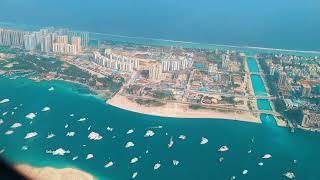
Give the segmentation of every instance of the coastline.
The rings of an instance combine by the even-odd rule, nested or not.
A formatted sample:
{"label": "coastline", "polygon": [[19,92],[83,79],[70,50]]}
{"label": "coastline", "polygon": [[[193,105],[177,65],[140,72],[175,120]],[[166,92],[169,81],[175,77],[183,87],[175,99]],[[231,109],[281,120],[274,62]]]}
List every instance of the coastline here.
{"label": "coastline", "polygon": [[222,112],[211,110],[202,109],[196,110],[191,109],[186,105],[181,104],[177,103],[167,103],[162,106],[146,106],[140,105],[130,100],[124,96],[117,94],[106,102],[109,105],[122,109],[142,114],[164,117],[179,118],[197,118],[195,119],[204,118],[217,119],[230,120],[234,120],[253,123],[261,123],[260,119],[254,116],[249,113],[242,113]]}
{"label": "coastline", "polygon": [[24,164],[19,164],[14,167],[20,172],[20,173],[29,178],[35,180],[44,180],[42,179],[50,180],[95,180],[96,178],[90,174],[80,170],[73,168],[63,168],[61,169],[49,167],[41,167],[39,168]]}

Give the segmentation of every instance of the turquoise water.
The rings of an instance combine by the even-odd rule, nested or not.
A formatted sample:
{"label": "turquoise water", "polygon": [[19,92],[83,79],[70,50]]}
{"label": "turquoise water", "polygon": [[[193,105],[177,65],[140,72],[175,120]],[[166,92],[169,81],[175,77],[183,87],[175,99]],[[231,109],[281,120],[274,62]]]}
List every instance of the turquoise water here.
{"label": "turquoise water", "polygon": [[252,86],[253,84],[254,94],[257,96],[265,96],[267,95],[265,86],[264,85],[263,81],[260,75],[256,75],[254,74],[249,76],[251,76]]}
{"label": "turquoise water", "polygon": [[268,99],[258,99],[257,101],[258,109],[261,110],[272,110],[272,108]]}
{"label": "turquoise water", "polygon": [[[138,179],[229,179],[233,175],[240,177],[243,170],[248,168],[249,172],[244,179],[283,179],[282,174],[287,171],[293,171],[299,179],[319,179],[320,177],[317,171],[320,157],[313,153],[320,151],[320,134],[298,130],[293,134],[289,133],[287,129],[273,126],[268,123],[264,124],[244,123],[245,122],[204,119],[185,119],[165,118],[133,113],[106,105],[102,100],[91,95],[80,93],[78,85],[61,82],[42,82],[38,83],[25,79],[12,80],[2,77],[0,81],[0,99],[9,98],[11,102],[0,105],[1,114],[8,111],[7,115],[0,117],[5,121],[0,126],[0,147],[5,149],[4,156],[16,163],[27,163],[35,166],[76,167],[91,173],[102,179],[129,179],[132,173],[138,171]],[[45,153],[46,150],[54,150],[60,148],[71,151],[63,156],[55,156]],[[16,129],[12,135],[3,135],[14,122],[20,122],[23,126]],[[99,141],[91,141],[87,137],[91,131],[97,132],[104,137]],[[146,131],[157,126],[163,126],[163,129],[151,129],[156,133],[154,137],[143,138]],[[32,124],[24,117],[31,112],[38,113]],[[25,140],[24,137],[27,132],[38,131],[38,136]],[[223,145],[229,146],[230,152],[220,153],[216,150]],[[174,146],[169,150],[167,146],[170,136],[174,136]],[[162,165],[159,170],[153,171],[153,165],[160,160]],[[104,164],[111,160],[116,164],[108,169],[104,168]],[[209,143],[204,145],[199,144],[201,137],[209,138]],[[267,153],[272,154],[272,159],[262,160],[261,156]],[[129,149],[124,147],[128,141],[134,142],[135,146]],[[136,164],[130,164],[130,160],[134,157],[141,157]],[[66,137],[66,133],[72,131],[76,132],[75,137]],[[55,137],[51,139],[46,139],[47,133],[55,133]],[[88,160],[84,159],[88,153],[92,153],[95,157]],[[41,112],[41,108],[48,106],[52,109],[47,112]],[[180,164],[176,166],[171,165],[173,159],[179,160]],[[177,138],[181,134],[186,135],[187,139],[183,141]],[[85,116],[88,121],[80,122],[76,120]],[[17,105],[19,108],[14,115],[10,113]],[[127,135],[126,132],[130,129],[136,130],[133,134]],[[27,145],[29,149],[25,151],[20,150],[23,145]],[[108,126],[115,128],[111,133],[106,130]],[[78,160],[72,161],[72,156],[79,156]],[[256,164],[261,161],[265,162],[263,167]],[[219,157],[225,157],[222,163],[218,162]],[[298,164],[292,164],[293,159],[298,159]],[[55,91],[47,91],[53,86]],[[74,113],[75,117],[69,117],[70,113]],[[64,128],[66,124],[70,126],[66,129]],[[87,131],[90,125],[92,130]],[[148,155],[144,152],[149,149]],[[251,149],[251,154],[246,153]],[[23,104],[20,108],[19,104]]]}
{"label": "turquoise water", "polygon": [[250,57],[247,58],[247,62],[249,69],[249,71],[252,73],[259,73],[259,68],[257,62],[254,58]]}

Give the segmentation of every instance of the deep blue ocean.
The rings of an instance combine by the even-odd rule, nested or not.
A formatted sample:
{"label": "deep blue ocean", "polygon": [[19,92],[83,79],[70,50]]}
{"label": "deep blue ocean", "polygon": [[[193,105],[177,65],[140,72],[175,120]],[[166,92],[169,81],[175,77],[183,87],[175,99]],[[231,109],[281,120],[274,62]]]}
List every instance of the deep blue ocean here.
{"label": "deep blue ocean", "polygon": [[231,0],[118,0],[96,0],[92,1],[86,0],[1,0],[0,5],[0,22],[11,22],[19,24],[26,24],[44,26],[48,26],[69,27],[74,29],[128,36],[154,38],[204,43],[249,46],[302,50],[307,50],[320,51],[320,32],[320,1],[316,0],[270,0],[266,1],[256,0],[243,0],[239,1]]}

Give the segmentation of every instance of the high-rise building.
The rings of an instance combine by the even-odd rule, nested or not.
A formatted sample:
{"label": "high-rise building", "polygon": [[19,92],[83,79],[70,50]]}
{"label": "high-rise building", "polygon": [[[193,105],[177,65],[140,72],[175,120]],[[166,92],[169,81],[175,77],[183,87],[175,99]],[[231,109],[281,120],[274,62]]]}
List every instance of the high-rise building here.
{"label": "high-rise building", "polygon": [[66,35],[58,35],[57,37],[56,35],[56,39],[55,43],[68,44],[68,36]]}
{"label": "high-rise building", "polygon": [[37,48],[37,42],[36,35],[35,33],[31,33],[29,34],[25,34],[24,37],[24,46],[26,50],[31,51],[35,51]]}
{"label": "high-rise building", "polygon": [[161,60],[162,70],[164,72],[175,71],[179,71],[187,69],[193,66],[193,60],[190,58],[176,58],[174,59],[163,59]]}
{"label": "high-rise building", "polygon": [[73,36],[71,40],[72,44],[73,45],[77,48],[77,52],[81,52],[81,48],[82,50],[81,45],[81,38],[76,36]]}
{"label": "high-rise building", "polygon": [[222,57],[222,69],[225,70],[229,70],[230,62],[230,56],[226,54],[223,54]]}
{"label": "high-rise building", "polygon": [[44,35],[43,37],[42,35],[41,44],[41,51],[44,52],[51,52],[52,47],[51,36],[49,35]]}
{"label": "high-rise building", "polygon": [[0,29],[0,45],[9,46],[23,47],[24,45],[24,36],[25,32],[21,31],[10,30],[4,29]]}
{"label": "high-rise building", "polygon": [[160,80],[162,75],[162,65],[159,63],[157,63],[153,65],[149,68],[149,79],[156,81]]}
{"label": "high-rise building", "polygon": [[287,85],[287,74],[285,72],[281,72],[279,76],[278,83],[278,87],[281,88],[285,88]]}

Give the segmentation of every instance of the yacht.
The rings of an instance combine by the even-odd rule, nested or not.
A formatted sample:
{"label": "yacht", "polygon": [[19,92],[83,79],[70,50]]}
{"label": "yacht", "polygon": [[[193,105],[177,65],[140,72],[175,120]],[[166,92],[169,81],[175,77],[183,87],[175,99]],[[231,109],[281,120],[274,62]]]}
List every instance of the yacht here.
{"label": "yacht", "polygon": [[185,135],[181,135],[180,134],[179,139],[184,140],[186,139],[186,136]]}
{"label": "yacht", "polygon": [[245,169],[242,173],[244,175],[246,175],[248,172],[249,171]]}
{"label": "yacht", "polygon": [[296,178],[295,177],[295,176],[293,172],[287,172],[283,175],[285,176],[290,179]]}
{"label": "yacht", "polygon": [[174,142],[173,141],[173,137],[171,135],[170,141],[168,145],[168,148],[171,148],[173,146]]}
{"label": "yacht", "polygon": [[49,139],[54,137],[55,136],[52,132],[51,134],[47,134],[49,135],[45,138]]}
{"label": "yacht", "polygon": [[265,154],[262,158],[264,159],[268,159],[272,157],[273,156],[269,154]]}
{"label": "yacht", "polygon": [[130,163],[133,164],[137,162],[138,160],[138,158],[137,157],[133,157],[135,158],[131,159]]}
{"label": "yacht", "polygon": [[221,152],[225,152],[229,150],[228,146],[223,146],[219,148],[218,151]]}
{"label": "yacht", "polygon": [[134,146],[134,143],[132,142],[127,142],[125,146],[125,148],[129,148]]}
{"label": "yacht", "polygon": [[132,175],[132,179],[134,179],[138,174],[138,172],[134,172]]}
{"label": "yacht", "polygon": [[208,139],[203,137],[202,136],[200,144],[203,145],[203,144],[207,144],[208,143]]}
{"label": "yacht", "polygon": [[154,166],[154,170],[156,170],[160,168],[161,166],[160,162],[156,163]]}
{"label": "yacht", "polygon": [[151,137],[155,134],[152,130],[148,130],[144,136],[145,137]]}
{"label": "yacht", "polygon": [[111,161],[109,162],[103,167],[108,168],[112,166],[113,166],[114,163]]}

